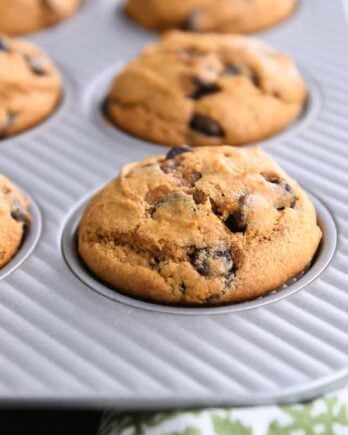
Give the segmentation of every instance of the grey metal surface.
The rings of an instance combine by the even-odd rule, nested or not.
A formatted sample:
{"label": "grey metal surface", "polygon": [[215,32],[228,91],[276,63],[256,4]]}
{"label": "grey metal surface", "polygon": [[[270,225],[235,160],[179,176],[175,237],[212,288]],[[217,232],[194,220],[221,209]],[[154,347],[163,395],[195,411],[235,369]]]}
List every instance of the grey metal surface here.
{"label": "grey metal surface", "polygon": [[25,188],[31,198],[35,222],[17,258],[0,273],[0,404],[34,403],[142,409],[180,406],[232,404],[237,405],[308,399],[331,389],[348,379],[348,223],[348,128],[347,32],[341,1],[302,0],[295,16],[275,29],[257,34],[260,38],[289,53],[297,60],[308,82],[311,96],[306,112],[293,128],[261,145],[313,195],[325,237],[317,262],[305,275],[285,289],[264,298],[268,304],[262,306],[258,301],[236,307],[208,310],[163,309],[112,294],[109,289],[101,289],[80,267],[74,254],[72,235],[83,203],[92,192],[117,174],[122,165],[150,154],[163,153],[166,148],[134,139],[108,126],[99,115],[98,108],[113,72],[147,42],[156,38],[155,34],[143,31],[115,12],[118,0],[86,0],[84,7],[75,17],[58,27],[33,35],[29,38],[45,49],[60,66],[65,82],[65,97],[60,109],[40,127],[0,143],[0,171]]}

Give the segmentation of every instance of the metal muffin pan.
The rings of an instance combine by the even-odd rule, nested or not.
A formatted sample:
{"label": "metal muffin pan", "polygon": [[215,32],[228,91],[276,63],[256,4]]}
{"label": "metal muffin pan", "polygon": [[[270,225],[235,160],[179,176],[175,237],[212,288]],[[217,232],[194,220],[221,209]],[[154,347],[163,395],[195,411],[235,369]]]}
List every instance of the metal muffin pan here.
{"label": "metal muffin pan", "polygon": [[309,103],[300,120],[285,132],[261,144],[275,159],[313,195],[324,237],[318,256],[310,269],[287,287],[258,300],[233,306],[207,309],[166,307],[135,300],[114,292],[98,282],[80,265],[74,245],[76,226],[86,200],[96,189],[115,176],[123,165],[151,154],[165,153],[166,148],[133,138],[108,125],[100,116],[100,105],[113,73],[148,42],[157,38],[156,34],[140,29],[121,14],[118,0],[86,0],[82,10],[60,26],[27,37],[47,51],[62,71],[65,92],[61,107],[50,119],[34,129],[0,143],[0,171],[22,187],[32,201],[33,223],[17,256],[0,273],[0,404],[74,405],[126,409],[169,408],[179,406],[249,405],[306,400],[330,390],[348,378],[348,296],[347,281],[348,227],[347,223],[348,183],[347,119],[348,113],[346,39],[348,35],[343,12],[343,3],[323,0],[302,0],[294,16],[278,27],[256,35],[292,55],[303,70],[310,89]]}

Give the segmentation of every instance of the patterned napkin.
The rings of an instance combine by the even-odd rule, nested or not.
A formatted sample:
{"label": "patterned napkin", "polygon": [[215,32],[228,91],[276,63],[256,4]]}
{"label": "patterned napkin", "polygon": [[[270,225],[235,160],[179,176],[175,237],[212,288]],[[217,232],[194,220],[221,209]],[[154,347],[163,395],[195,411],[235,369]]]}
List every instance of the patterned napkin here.
{"label": "patterned napkin", "polygon": [[348,387],[339,391],[308,403],[282,406],[269,406],[242,408],[218,408],[151,413],[120,414],[115,412],[105,412],[98,435],[348,435]]}

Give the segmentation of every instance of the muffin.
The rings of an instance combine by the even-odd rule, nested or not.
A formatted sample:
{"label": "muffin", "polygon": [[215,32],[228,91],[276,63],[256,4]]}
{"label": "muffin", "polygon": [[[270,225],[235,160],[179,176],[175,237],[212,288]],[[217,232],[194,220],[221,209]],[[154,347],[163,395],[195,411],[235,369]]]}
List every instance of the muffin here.
{"label": "muffin", "polygon": [[172,148],[166,156],[150,157],[141,162],[130,164],[122,169],[120,175],[92,198],[83,214],[78,231],[78,251],[83,261],[95,276],[113,288],[134,297],[159,303],[194,306],[208,306],[235,303],[262,296],[279,287],[306,269],[317,250],[321,237],[321,231],[317,224],[315,209],[304,191],[266,154],[257,148],[242,149],[226,146],[192,148],[188,147]]}
{"label": "muffin", "polygon": [[54,25],[72,15],[80,6],[81,0],[0,0],[0,32],[12,35],[17,35],[35,31]]}
{"label": "muffin", "polygon": [[300,114],[305,104],[307,92],[305,84],[293,61],[283,54],[275,51],[266,45],[249,37],[212,34],[196,34],[173,31],[164,35],[160,41],[150,45],[115,77],[105,103],[106,115],[113,124],[125,131],[144,140],[172,146],[187,144],[191,146],[220,145],[240,145],[257,141],[270,137],[290,125]]}
{"label": "muffin", "polygon": [[0,35],[0,138],[2,139],[28,129],[33,126],[41,122],[53,112],[57,105],[60,99],[62,91],[61,79],[57,71],[48,58],[37,48],[30,43],[19,39],[13,39]]}
{"label": "muffin", "polygon": [[26,227],[31,224],[31,217],[29,211],[29,202],[21,193],[7,178],[0,174],[0,269],[4,267],[17,252],[21,244]]}
{"label": "muffin", "polygon": [[243,33],[256,31],[270,27],[282,21],[292,14],[296,5],[296,0],[224,0],[178,0],[174,1],[160,0],[148,0],[144,8],[144,0],[128,0],[125,6],[125,11],[128,16],[145,28],[161,31],[175,28],[203,32]]}

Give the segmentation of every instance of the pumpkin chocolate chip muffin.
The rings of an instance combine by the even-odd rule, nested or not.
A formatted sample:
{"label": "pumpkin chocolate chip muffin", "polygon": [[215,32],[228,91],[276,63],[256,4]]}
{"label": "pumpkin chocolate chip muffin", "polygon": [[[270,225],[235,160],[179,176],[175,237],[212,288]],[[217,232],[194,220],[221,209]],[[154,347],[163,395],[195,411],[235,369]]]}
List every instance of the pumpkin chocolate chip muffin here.
{"label": "pumpkin chocolate chip muffin", "polygon": [[315,209],[304,191],[259,148],[244,149],[222,146],[218,148],[202,147],[193,149],[188,147],[174,148],[165,156],[156,156],[124,167],[119,176],[94,196],[86,208],[78,230],[78,250],[84,262],[95,275],[114,288],[135,297],[166,304],[206,306],[233,303],[252,299],[278,288],[304,270],[312,260],[321,238],[321,231],[317,224]]}
{"label": "pumpkin chocolate chip muffin", "polygon": [[256,40],[247,37],[214,34],[202,35],[174,31],[164,35],[160,41],[150,45],[120,73],[115,77],[105,104],[106,113],[111,122],[124,131],[145,140],[172,146],[187,144],[194,146],[219,145],[240,145],[260,140],[271,136],[289,126],[299,115],[303,108],[307,94],[305,84],[293,61],[283,54]]}
{"label": "pumpkin chocolate chip muffin", "polygon": [[19,249],[24,233],[25,229],[31,222],[31,217],[28,210],[29,206],[29,202],[24,197],[18,189],[6,178],[0,174],[0,269],[7,264]]}
{"label": "pumpkin chocolate chip muffin", "polygon": [[56,69],[49,59],[37,48],[27,41],[0,36],[0,140],[28,129],[44,120],[53,112],[59,102],[62,90],[61,79]]}
{"label": "pumpkin chocolate chip muffin", "polygon": [[80,6],[81,0],[0,0],[0,32],[12,35],[17,35],[40,30],[47,27],[54,25],[72,15]]}
{"label": "pumpkin chocolate chip muffin", "polygon": [[147,0],[144,8],[144,0],[128,0],[125,6],[126,14],[145,28],[162,31],[168,29],[179,28],[201,32],[209,31],[231,33],[240,33],[256,31],[270,27],[282,21],[292,14],[296,4],[296,0],[181,0],[170,1],[166,0]]}

